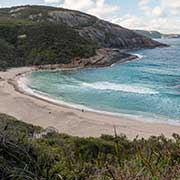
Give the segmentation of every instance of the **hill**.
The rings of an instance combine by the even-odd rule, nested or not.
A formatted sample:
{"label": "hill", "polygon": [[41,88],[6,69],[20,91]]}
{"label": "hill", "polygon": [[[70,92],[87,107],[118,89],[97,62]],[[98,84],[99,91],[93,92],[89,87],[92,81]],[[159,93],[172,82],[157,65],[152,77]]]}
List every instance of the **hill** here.
{"label": "hill", "polygon": [[37,180],[57,180],[62,179],[71,180],[75,179],[82,180],[108,179],[119,180],[138,180],[149,179],[156,180],[171,179],[178,180],[180,177],[180,136],[176,134],[173,135],[173,139],[166,139],[163,135],[158,137],[150,137],[148,140],[135,138],[136,139],[130,141],[123,135],[118,136],[115,132],[115,136],[103,135],[99,138],[83,138],[75,137],[64,134],[59,134],[56,129],[52,128],[44,129],[37,127],[18,121],[14,118],[0,113],[0,179],[28,180],[32,179]]}
{"label": "hill", "polygon": [[139,30],[135,30],[135,32],[139,34],[149,38],[156,39],[162,38],[162,34],[160,32],[156,31],[151,31]]}
{"label": "hill", "polygon": [[41,6],[18,6],[20,7],[4,8],[0,9],[0,68],[19,66],[51,64],[70,63],[73,58],[78,57],[82,58],[83,57],[87,58],[96,54],[96,48],[114,48],[123,49],[152,48],[162,46],[162,44],[142,36],[132,31],[106,21],[98,19],[98,18],[84,13],[60,8]]}
{"label": "hill", "polygon": [[136,33],[140,35],[144,36],[148,38],[154,39],[167,38],[180,38],[180,34],[164,34],[157,31],[151,31],[139,30],[135,30],[135,34]]}

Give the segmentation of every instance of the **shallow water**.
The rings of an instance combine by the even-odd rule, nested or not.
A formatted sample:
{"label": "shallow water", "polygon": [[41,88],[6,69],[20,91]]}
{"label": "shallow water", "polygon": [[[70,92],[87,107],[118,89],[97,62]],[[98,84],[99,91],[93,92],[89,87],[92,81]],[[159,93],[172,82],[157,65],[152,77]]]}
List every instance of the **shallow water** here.
{"label": "shallow water", "polygon": [[68,103],[81,105],[99,111],[104,111],[129,115],[135,118],[140,118],[157,121],[158,120],[176,122],[180,123],[180,39],[164,39],[163,42],[171,45],[170,47],[164,48],[149,49],[136,51],[131,53],[139,54],[141,58],[122,64],[113,65],[112,67],[93,69],[88,69],[69,71],[47,72],[49,71],[34,72],[27,77],[27,86],[32,89],[35,93],[47,96],[50,98]]}

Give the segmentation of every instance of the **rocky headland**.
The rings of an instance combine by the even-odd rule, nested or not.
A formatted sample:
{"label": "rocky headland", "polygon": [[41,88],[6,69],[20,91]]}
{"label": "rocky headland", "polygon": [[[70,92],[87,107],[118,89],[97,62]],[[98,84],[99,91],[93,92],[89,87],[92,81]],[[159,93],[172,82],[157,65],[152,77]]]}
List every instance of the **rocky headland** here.
{"label": "rocky headland", "polygon": [[0,8],[0,70],[13,67],[32,66],[39,66],[48,65],[51,67],[55,66],[70,67],[101,67],[110,65],[117,62],[123,62],[127,60],[134,59],[134,55],[125,54],[126,50],[131,50],[145,48],[165,47],[165,45],[144,36],[140,35],[133,31],[112,23],[100,19],[94,16],[80,12],[61,8],[42,6],[18,6],[20,7],[4,8]]}
{"label": "rocky headland", "polygon": [[128,61],[130,61],[136,58],[138,58],[138,56],[129,54],[124,52],[122,52],[118,49],[103,48],[96,50],[96,55],[93,56],[89,58],[79,58],[77,57],[72,59],[71,63],[65,64],[57,64],[45,65],[35,66],[38,68],[36,69],[45,70],[67,69],[71,69],[92,68],[103,67],[110,66],[114,64],[121,63]]}

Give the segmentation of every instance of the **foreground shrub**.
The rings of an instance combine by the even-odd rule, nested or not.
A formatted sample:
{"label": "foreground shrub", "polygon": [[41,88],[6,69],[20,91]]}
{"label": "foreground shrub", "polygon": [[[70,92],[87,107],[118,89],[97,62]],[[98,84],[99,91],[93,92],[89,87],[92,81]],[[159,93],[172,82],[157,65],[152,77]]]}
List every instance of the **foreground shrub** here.
{"label": "foreground shrub", "polygon": [[148,139],[139,139],[137,138],[131,141],[121,134],[121,136],[115,135],[116,136],[103,135],[99,138],[84,138],[74,137],[63,134],[59,134],[51,129],[51,132],[42,130],[40,127],[36,127],[20,122],[13,118],[3,114],[0,114],[0,179],[37,180],[118,180],[180,180],[180,136],[177,134],[173,134],[172,139],[168,139],[163,136],[155,137],[151,137]]}

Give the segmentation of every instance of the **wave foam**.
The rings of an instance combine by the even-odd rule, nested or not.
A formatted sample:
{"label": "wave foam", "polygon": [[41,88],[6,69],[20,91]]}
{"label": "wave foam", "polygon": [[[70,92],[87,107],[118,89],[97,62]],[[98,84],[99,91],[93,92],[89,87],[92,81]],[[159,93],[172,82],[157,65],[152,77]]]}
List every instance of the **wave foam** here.
{"label": "wave foam", "polygon": [[62,100],[57,100],[52,97],[49,97],[48,94],[38,91],[32,89],[28,87],[28,79],[24,77],[20,77],[17,82],[19,87],[30,95],[34,95],[33,96],[47,101],[55,104],[73,108],[76,109],[81,110],[83,109],[90,112],[94,112],[100,114],[101,114],[118,117],[127,118],[131,120],[143,121],[151,123],[166,123],[174,125],[180,125],[179,122],[179,120],[172,120],[162,117],[152,117],[150,113],[149,116],[147,113],[139,112],[131,114],[131,113],[126,112],[122,113],[105,111],[101,110],[94,109],[83,105],[67,102],[66,102]]}
{"label": "wave foam", "polygon": [[106,82],[98,82],[94,83],[91,83],[93,84],[87,83],[83,83],[82,85],[86,87],[95,89],[104,90],[120,91],[132,93],[147,94],[158,94],[158,92],[152,89],[138,86],[133,85],[117,84]]}
{"label": "wave foam", "polygon": [[142,59],[144,56],[140,54],[135,54],[133,52],[133,55],[135,55],[139,58],[137,59]]}
{"label": "wave foam", "polygon": [[35,92],[30,88],[28,86],[28,79],[25,77],[23,76],[21,77],[17,80],[18,86],[19,87],[24,91],[30,94],[33,94]]}

